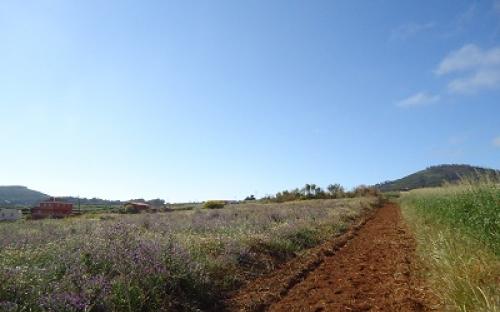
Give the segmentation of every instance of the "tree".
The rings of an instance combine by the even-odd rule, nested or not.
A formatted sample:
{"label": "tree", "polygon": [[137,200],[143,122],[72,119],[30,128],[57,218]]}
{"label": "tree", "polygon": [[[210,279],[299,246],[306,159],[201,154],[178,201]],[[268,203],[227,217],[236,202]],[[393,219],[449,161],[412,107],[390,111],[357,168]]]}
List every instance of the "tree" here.
{"label": "tree", "polygon": [[339,198],[344,197],[345,193],[344,188],[339,184],[332,184],[328,185],[327,189],[329,193],[332,198]]}
{"label": "tree", "polygon": [[315,196],[316,194],[316,187],[317,187],[315,184],[311,184],[310,187],[312,196]]}
{"label": "tree", "polygon": [[326,195],[322,188],[321,187],[317,187],[315,190],[315,198],[318,199],[325,198],[326,196],[324,195]]}
{"label": "tree", "polygon": [[245,198],[245,202],[246,201],[256,200],[255,196],[253,194],[248,196]]}
{"label": "tree", "polygon": [[377,196],[379,195],[379,191],[377,189],[363,185],[359,185],[353,190],[354,196],[360,197],[365,196]]}
{"label": "tree", "polygon": [[147,203],[154,207],[163,207],[165,203],[165,200],[159,198],[157,199],[153,199],[148,201]]}
{"label": "tree", "polygon": [[311,185],[309,184],[305,184],[304,188],[305,192],[305,196],[308,197],[310,195],[311,189]]}

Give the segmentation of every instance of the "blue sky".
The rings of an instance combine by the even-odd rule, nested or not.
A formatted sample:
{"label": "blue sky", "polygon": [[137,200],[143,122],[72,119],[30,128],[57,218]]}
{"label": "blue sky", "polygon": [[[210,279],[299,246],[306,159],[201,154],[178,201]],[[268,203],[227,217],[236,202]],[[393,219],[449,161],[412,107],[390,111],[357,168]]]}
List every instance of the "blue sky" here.
{"label": "blue sky", "polygon": [[437,163],[461,163],[500,168],[500,1],[114,1],[0,1],[0,185],[21,184],[54,195],[75,195],[116,199],[163,197],[170,201],[240,198],[252,193],[261,196],[308,183],[324,186],[335,181],[349,187],[397,178]]}

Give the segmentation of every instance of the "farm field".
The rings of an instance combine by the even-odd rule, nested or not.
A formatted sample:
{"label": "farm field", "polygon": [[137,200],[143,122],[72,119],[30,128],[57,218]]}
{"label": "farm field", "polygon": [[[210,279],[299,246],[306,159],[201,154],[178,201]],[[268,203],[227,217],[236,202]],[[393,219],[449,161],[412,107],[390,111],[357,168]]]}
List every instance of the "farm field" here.
{"label": "farm field", "polygon": [[0,312],[496,312],[500,309],[500,0],[390,1],[157,1],[107,1],[0,0],[0,143]]}
{"label": "farm field", "polygon": [[107,311],[218,310],[226,294],[258,276],[268,273],[302,252],[346,230],[355,219],[379,202],[375,197],[329,200],[308,200],[277,204],[249,204],[229,205],[222,209],[213,210],[199,209],[166,213],[130,215],[108,214],[89,215],[61,220],[26,221],[0,224],[0,306],[2,310],[61,311]]}
{"label": "farm field", "polygon": [[388,193],[384,196],[369,195],[353,198],[296,200],[283,203],[251,202],[228,204],[219,209],[208,209],[199,204],[188,204],[166,212],[125,214],[102,211],[56,220],[3,222],[0,228],[0,311],[342,311],[498,311],[500,306],[498,291],[500,276],[499,248],[500,244],[500,186],[486,178],[480,181],[463,180],[458,184]]}

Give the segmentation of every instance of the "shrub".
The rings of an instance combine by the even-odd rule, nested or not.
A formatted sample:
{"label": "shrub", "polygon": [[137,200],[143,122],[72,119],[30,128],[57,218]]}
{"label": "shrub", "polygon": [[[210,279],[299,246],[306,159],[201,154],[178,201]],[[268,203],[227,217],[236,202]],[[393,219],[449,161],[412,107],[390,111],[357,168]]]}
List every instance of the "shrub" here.
{"label": "shrub", "polygon": [[204,203],[203,208],[208,209],[219,209],[224,207],[225,206],[225,202],[223,201],[217,201],[213,200],[215,201],[208,201]]}
{"label": "shrub", "polygon": [[120,211],[120,213],[125,214],[136,214],[140,212],[137,208],[130,206],[127,206],[123,207]]}
{"label": "shrub", "polygon": [[355,197],[372,196],[379,196],[379,192],[377,189],[363,185],[360,185],[354,189],[354,195]]}

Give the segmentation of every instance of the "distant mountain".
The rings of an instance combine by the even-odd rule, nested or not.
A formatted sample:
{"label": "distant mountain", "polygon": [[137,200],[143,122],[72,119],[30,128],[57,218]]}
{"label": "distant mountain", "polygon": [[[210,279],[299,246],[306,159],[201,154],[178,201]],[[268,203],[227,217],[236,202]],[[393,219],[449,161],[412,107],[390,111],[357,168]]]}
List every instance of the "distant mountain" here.
{"label": "distant mountain", "polygon": [[[24,186],[0,186],[0,207],[28,207],[37,205],[40,202],[49,198],[51,196],[41,192],[30,189]],[[116,200],[108,200],[97,198],[81,198],[70,196],[65,196],[63,197],[56,197],[60,200],[76,205],[79,203],[82,205],[107,206],[123,205],[124,201]],[[143,200],[145,199],[136,199],[133,201],[146,202],[154,206],[162,205],[166,202],[161,199]]]}
{"label": "distant mountain", "polygon": [[24,186],[0,186],[0,206],[29,206],[34,205],[43,200],[48,199],[49,195],[30,189]]}
{"label": "distant mountain", "polygon": [[432,166],[425,169],[409,175],[403,178],[391,181],[387,181],[374,186],[382,191],[394,191],[414,189],[417,188],[442,186],[441,185],[446,182],[452,183],[458,181],[462,178],[470,177],[485,176],[495,177],[497,180],[500,175],[500,170],[491,169],[466,165],[458,165],[454,164],[450,165],[444,165]]}

